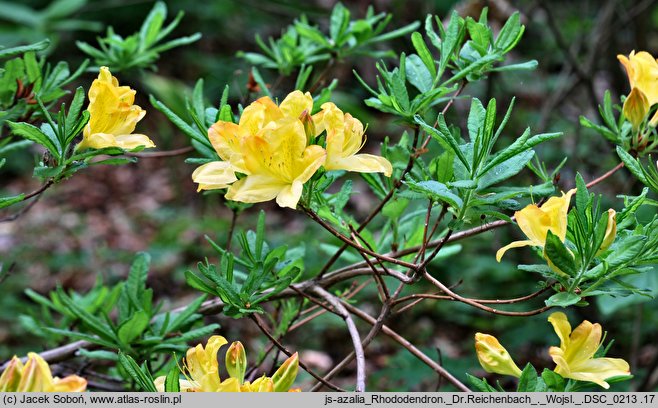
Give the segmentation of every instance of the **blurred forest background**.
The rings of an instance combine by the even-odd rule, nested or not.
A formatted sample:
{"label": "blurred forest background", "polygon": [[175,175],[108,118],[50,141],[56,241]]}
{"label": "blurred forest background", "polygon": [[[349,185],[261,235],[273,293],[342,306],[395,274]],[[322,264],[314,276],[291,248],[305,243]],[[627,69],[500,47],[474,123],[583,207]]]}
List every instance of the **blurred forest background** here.
{"label": "blurred forest background", "polygon": [[[203,235],[224,244],[232,214],[215,195],[198,195],[190,177],[195,165],[185,164],[184,157],[143,158],[131,166],[96,166],[48,190],[34,208],[14,221],[0,223],[0,259],[5,271],[0,281],[0,361],[59,345],[56,339],[41,336],[35,326],[45,319],[40,308],[23,293],[28,288],[45,295],[60,283],[64,288],[86,291],[99,279],[111,284],[125,278],[136,251],[147,251],[153,258],[148,282],[165,309],[186,305],[196,294],[185,284],[184,273],[206,257],[217,257]],[[497,74],[470,86],[467,92],[485,100],[494,97],[505,107],[514,95],[518,102],[503,137],[515,138],[529,125],[534,132],[563,131],[565,136],[537,150],[550,170],[569,157],[561,172],[561,189],[571,189],[576,171],[591,181],[620,162],[607,140],[579,125],[580,114],[598,120],[597,106],[608,88],[615,102],[629,91],[626,75],[616,56],[640,49],[658,55],[658,8],[655,0],[528,1],[375,0],[345,2],[355,18],[364,15],[368,6],[393,14],[390,30],[424,18],[429,13],[445,16],[454,8],[477,19],[483,6],[490,6],[489,21],[494,26],[519,9],[527,31],[510,58],[539,61],[538,70]],[[121,82],[137,89],[138,102],[148,113],[136,130],[150,136],[162,151],[188,146],[190,141],[147,101],[150,93],[180,112],[197,78],[205,78],[205,95],[216,105],[225,85],[229,85],[232,106],[256,96],[247,94],[249,63],[235,54],[239,51],[257,51],[254,35],[277,37],[302,14],[325,28],[334,0],[228,0],[199,2],[167,1],[170,17],[182,9],[186,14],[173,36],[203,33],[198,42],[163,53],[155,70],[115,72]],[[474,332],[494,333],[519,364],[531,362],[538,367],[553,367],[546,348],[559,343],[544,314],[528,318],[493,316],[456,302],[424,301],[389,324],[463,380],[465,372],[484,377],[473,348]],[[56,12],[47,13],[49,0],[24,0],[19,3],[0,0],[0,45],[11,46],[51,38],[50,60],[64,60],[76,68],[86,57],[74,43],[81,40],[93,45],[109,24],[121,35],[136,33],[153,4],[152,0],[61,1]],[[615,344],[610,355],[628,360],[635,378],[612,389],[658,391],[658,300],[636,296],[618,299],[602,295],[585,308],[570,308],[573,325],[585,319],[601,323]],[[535,291],[537,276],[515,269],[514,260],[534,264],[532,251],[511,251],[499,265],[494,259],[495,250],[521,235],[515,227],[505,227],[462,242],[459,253],[432,265],[433,271],[464,292],[481,298],[516,297]],[[404,350],[380,336],[367,350],[370,387],[384,390],[451,390],[433,372]],[[297,213],[270,202],[252,207],[241,216],[237,228],[254,228],[259,208],[266,208],[268,237],[276,244],[306,244],[305,274],[316,274],[334,239]],[[386,135],[396,142],[404,129],[384,115],[363,105],[367,94],[351,74],[354,68],[370,83],[374,83],[376,60],[356,57],[334,68],[331,74],[341,81],[332,98],[341,108],[368,124],[368,148],[374,151]],[[325,314],[286,336],[285,343],[322,372],[351,351],[340,319]],[[32,152],[16,152],[0,172],[0,191],[5,195],[34,190],[39,185],[32,178]],[[267,342],[252,321],[209,316],[206,321],[221,323],[220,335],[244,342],[248,350],[258,350]],[[636,194],[642,189],[624,169],[591,190],[610,198],[620,194]],[[376,200],[355,176],[355,195],[348,205],[356,219],[363,219]],[[277,85],[274,95],[286,95],[295,84],[277,80],[278,73],[260,69],[267,83]],[[470,101],[462,98],[448,114],[450,122],[464,124]],[[637,286],[658,289],[657,270],[632,281]],[[408,36],[385,45],[398,51],[413,50]],[[528,169],[517,178],[518,186],[539,181]],[[88,72],[75,82],[87,89],[98,72]],[[359,293],[361,305],[376,297],[375,289]],[[602,207],[621,208],[621,201],[609,199]],[[346,370],[345,385],[354,373]]]}

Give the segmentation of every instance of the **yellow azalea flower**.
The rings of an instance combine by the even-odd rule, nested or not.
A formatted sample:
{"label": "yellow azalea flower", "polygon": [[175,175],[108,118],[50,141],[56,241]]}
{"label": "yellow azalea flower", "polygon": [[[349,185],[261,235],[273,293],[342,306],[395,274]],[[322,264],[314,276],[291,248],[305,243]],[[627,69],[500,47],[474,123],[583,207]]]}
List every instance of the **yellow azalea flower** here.
{"label": "yellow azalea flower", "polygon": [[326,130],[326,145],[327,157],[324,167],[328,170],[343,170],[359,172],[380,172],[389,177],[392,172],[392,164],[385,158],[369,154],[357,154],[365,142],[363,124],[348,113],[344,114],[335,104],[329,102],[321,105],[322,111],[313,116],[316,136]]}
{"label": "yellow azalea flower", "polygon": [[[326,152],[318,145],[307,146],[308,140],[302,119],[312,110],[313,100],[310,94],[294,91],[285,98],[278,107],[269,97],[260,98],[245,108],[238,124],[222,121],[215,123],[208,131],[209,140],[222,160],[205,164],[196,169],[192,177],[194,182],[199,183],[198,190],[205,190],[229,188],[225,198],[232,200],[251,203],[268,201],[276,197],[278,204],[283,207],[295,208],[301,196],[303,185],[325,161]],[[238,181],[235,172],[244,173],[247,177]]]}
{"label": "yellow azalea flower", "polygon": [[513,376],[519,378],[522,372],[515,363],[505,348],[499,342],[495,337],[487,334],[479,333],[475,333],[475,347],[478,359],[481,365],[486,372]]}
{"label": "yellow azalea flower", "polygon": [[540,207],[534,204],[529,205],[514,214],[517,223],[520,228],[529,239],[527,240],[513,242],[498,250],[496,254],[496,259],[499,263],[506,251],[512,248],[527,246],[533,246],[544,247],[549,229],[555,235],[559,237],[561,241],[565,241],[567,229],[567,214],[571,197],[577,190],[573,189],[559,197],[552,197]]}
{"label": "yellow azalea flower", "polygon": [[24,364],[15,355],[5,370],[0,377],[0,392],[81,392],[86,391],[87,381],[79,376],[71,375],[61,379],[57,377],[53,378],[48,364],[42,357],[35,353],[28,353],[28,361]]}
{"label": "yellow azalea flower", "polygon": [[[230,377],[222,381],[220,378],[217,353],[220,348],[228,342],[221,336],[212,336],[204,347],[200,344],[188,350],[183,365],[183,373],[186,379],[179,379],[180,392],[262,392],[297,391],[290,388],[296,377],[298,370],[299,362],[297,352],[285,361],[272,377],[263,376],[252,383],[243,379],[246,371],[246,355],[244,348],[240,342],[234,342],[230,347],[225,356],[226,367]],[[160,376],[154,380],[154,385],[159,392],[165,392],[166,376]]]}
{"label": "yellow azalea flower", "polygon": [[303,184],[308,181],[324,162],[327,154],[324,149],[316,145],[306,146],[307,140],[302,123],[296,119],[283,119],[276,123],[276,127],[264,129],[261,135],[250,136],[244,140],[244,163],[248,176],[232,184],[225,197],[230,200],[251,203],[268,201],[275,198],[279,206],[295,209],[303,191]]}
{"label": "yellow azalea flower", "polygon": [[89,107],[90,119],[83,131],[83,141],[78,145],[77,149],[117,147],[129,150],[141,146],[149,148],[156,145],[145,135],[132,133],[135,129],[137,123],[144,117],[146,112],[140,107],[134,104],[136,91],[127,86],[119,86],[117,78],[113,77],[107,67],[101,67],[98,78],[94,80],[89,91]]}
{"label": "yellow azalea flower", "polygon": [[629,363],[620,358],[592,358],[601,345],[602,329],[599,323],[593,324],[586,320],[581,323],[573,332],[565,314],[558,311],[550,315],[548,319],[560,339],[560,347],[550,347],[549,353],[557,366],[554,371],[563,377],[576,380],[593,382],[608,390],[609,384],[604,380],[617,376],[630,375]]}

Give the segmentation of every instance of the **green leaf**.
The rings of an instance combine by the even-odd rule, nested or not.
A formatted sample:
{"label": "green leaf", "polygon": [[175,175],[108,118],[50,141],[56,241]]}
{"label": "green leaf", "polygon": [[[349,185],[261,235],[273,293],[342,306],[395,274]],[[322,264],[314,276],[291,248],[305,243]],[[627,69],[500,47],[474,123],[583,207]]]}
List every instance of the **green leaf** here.
{"label": "green leaf", "polygon": [[524,31],[525,27],[520,24],[519,12],[515,11],[508,19],[503,27],[500,31],[499,34],[494,43],[494,47],[504,53],[508,53],[513,48],[514,48],[520,39]]}
{"label": "green leaf", "polygon": [[140,29],[139,38],[140,36],[140,50],[144,51],[157,41],[158,35],[166,18],[167,12],[166,4],[160,1],[158,1],[151,10],[144,21]]}
{"label": "green leaf", "polygon": [[25,197],[25,194],[19,194],[19,195],[7,197],[0,197],[0,209],[3,208],[10,206],[19,202],[23,201]]}
{"label": "green leaf", "polygon": [[132,341],[139,337],[149,325],[150,315],[144,311],[136,311],[130,318],[120,325],[117,331],[118,338],[124,345],[130,345]]}
{"label": "green leaf", "polygon": [[50,44],[50,40],[46,39],[32,44],[21,46],[11,47],[13,48],[0,49],[0,58],[6,58],[11,56],[25,53],[33,51],[41,51],[47,48]]}
{"label": "green leaf", "polygon": [[40,129],[28,123],[7,121],[7,123],[12,131],[12,133],[39,144],[45,147],[54,157],[59,158],[59,150],[48,135],[47,135]]}
{"label": "green leaf", "polygon": [[544,250],[547,257],[560,271],[570,276],[575,276],[577,273],[577,269],[573,255],[569,251],[559,238],[549,230],[547,233],[545,246]]}
{"label": "green leaf", "polygon": [[433,200],[447,203],[455,209],[459,209],[462,207],[463,203],[462,199],[458,196],[451,192],[449,188],[444,184],[433,180],[417,182],[409,180],[404,183],[413,191],[425,194],[429,198]]}
{"label": "green leaf", "polygon": [[512,64],[501,66],[495,67],[490,69],[491,72],[507,72],[514,71],[533,70],[538,67],[538,60],[530,60],[525,62]]}
{"label": "green leaf", "polygon": [[647,186],[649,184],[647,180],[639,162],[635,159],[627,152],[620,146],[617,146],[616,149],[618,155],[623,162],[626,168],[640,181]]}
{"label": "green leaf", "polygon": [[415,54],[411,54],[406,59],[406,66],[407,80],[413,85],[422,93],[430,91],[433,87],[433,77],[419,57]]}
{"label": "green leaf", "polygon": [[158,392],[153,382],[151,375],[140,367],[131,356],[130,356],[119,351],[118,356],[119,362],[123,368],[143,391],[150,392]]}
{"label": "green leaf", "polygon": [[565,385],[565,380],[558,374],[553,371],[546,369],[544,369],[541,376],[550,391],[556,392],[560,392],[564,391]]}
{"label": "green leaf", "polygon": [[334,7],[331,14],[330,19],[330,25],[329,29],[331,38],[334,40],[335,44],[339,46],[342,45],[341,37],[348,27],[350,15],[349,11],[342,3],[338,2]]}
{"label": "green leaf", "polygon": [[417,32],[413,32],[411,36],[412,43],[418,55],[427,69],[432,79],[436,76],[436,66],[433,58],[421,34]]}
{"label": "green leaf", "polygon": [[467,171],[470,171],[470,164],[467,160],[458,143],[448,127],[442,114],[439,114],[437,121],[438,123],[438,129],[435,128],[429,125],[418,115],[414,116],[414,121],[418,124],[436,140],[444,149],[449,150],[456,154],[462,164],[466,167]]}
{"label": "green leaf", "polygon": [[429,167],[432,175],[437,181],[444,183],[450,182],[453,178],[454,170],[454,164],[455,154],[451,150],[447,150],[440,155],[432,160]]}
{"label": "green leaf", "polygon": [[535,392],[538,384],[538,375],[535,369],[529,362],[524,368],[519,378],[518,383],[517,392]]}
{"label": "green leaf", "polygon": [[477,390],[475,391],[484,392],[497,392],[497,390],[493,387],[487,383],[486,379],[480,379],[471,375],[467,373],[466,374],[467,378],[472,386]]}
{"label": "green leaf", "polygon": [[576,178],[576,185],[577,189],[576,194],[576,208],[578,212],[584,215],[588,205],[589,201],[589,195],[586,184],[580,173],[577,173]]}
{"label": "green leaf", "polygon": [[534,150],[530,149],[515,156],[497,165],[489,170],[478,179],[478,189],[484,189],[488,187],[499,183],[519,173],[533,157],[535,153]]}
{"label": "green leaf", "polygon": [[174,365],[169,371],[166,377],[165,382],[165,387],[164,392],[180,392],[180,372],[178,366]]}
{"label": "green leaf", "polygon": [[492,168],[514,156],[522,152],[530,149],[537,145],[546,141],[554,139],[561,136],[563,133],[544,133],[530,137],[530,130],[528,127],[525,132],[514,142],[511,145],[495,154],[487,164],[479,173],[479,175],[483,175]]}
{"label": "green leaf", "polygon": [[581,297],[575,293],[567,292],[561,292],[553,295],[545,301],[545,305],[553,307],[567,307],[575,304],[581,301]]}
{"label": "green leaf", "polygon": [[616,268],[630,263],[638,257],[642,251],[648,239],[646,236],[638,235],[633,235],[625,238],[614,246],[614,250],[607,256],[605,260],[608,264],[609,268]]}

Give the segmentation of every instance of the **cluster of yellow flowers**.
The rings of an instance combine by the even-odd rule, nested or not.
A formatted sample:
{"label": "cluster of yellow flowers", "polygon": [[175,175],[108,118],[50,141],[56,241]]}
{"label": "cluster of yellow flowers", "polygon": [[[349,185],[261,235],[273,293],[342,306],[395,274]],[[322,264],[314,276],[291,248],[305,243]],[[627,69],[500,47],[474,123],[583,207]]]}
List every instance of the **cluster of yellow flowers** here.
{"label": "cluster of yellow flowers", "polygon": [[85,379],[75,375],[71,375],[61,379],[57,377],[53,377],[48,363],[39,355],[35,353],[29,353],[27,362],[24,365],[18,357],[14,356],[0,377],[0,392],[82,392],[86,390],[87,382]]}
{"label": "cluster of yellow flowers", "polygon": [[[595,383],[604,388],[608,389],[609,385],[605,380],[613,377],[630,375],[630,366],[625,360],[617,358],[594,358],[594,355],[601,345],[602,329],[600,324],[584,321],[572,331],[571,326],[565,314],[561,312],[552,313],[548,318],[560,340],[560,347],[549,347],[549,353],[556,365],[555,372],[565,378]],[[521,371],[515,363],[507,351],[496,338],[487,334],[475,333],[475,347],[480,364],[487,372],[520,377]]]}
{"label": "cluster of yellow flowers", "polygon": [[[548,231],[550,231],[564,242],[566,238],[569,206],[572,195],[576,193],[576,189],[572,189],[566,193],[563,193],[561,197],[551,197],[541,206],[531,204],[519,211],[515,212],[514,216],[519,227],[529,239],[520,241],[515,241],[503,247],[497,251],[496,256],[497,261],[500,262],[505,252],[512,248],[527,246],[545,247]],[[617,229],[616,220],[616,213],[614,209],[609,209],[607,226],[604,238],[598,253],[605,251],[613,243],[616,236]],[[556,268],[544,254],[544,256],[550,267],[559,274],[563,274],[563,272]]]}
{"label": "cluster of yellow flowers", "polygon": [[134,104],[136,91],[127,86],[119,86],[117,78],[113,76],[107,67],[101,67],[98,78],[93,81],[88,94],[90,102],[88,108],[90,119],[83,131],[83,140],[76,149],[99,149],[111,147],[117,147],[128,150],[143,146],[147,148],[155,147],[154,143],[145,135],[132,133],[135,129],[137,123],[145,116],[146,112],[139,106]]}
{"label": "cluster of yellow flowers", "polygon": [[[278,205],[295,209],[301,197],[303,186],[322,165],[327,170],[343,170],[361,172],[380,172],[390,177],[392,170],[391,163],[384,158],[368,154],[357,154],[364,144],[364,125],[348,113],[344,113],[332,103],[324,103],[320,112],[312,116],[313,100],[309,92],[293,91],[278,106],[268,97],[262,97],[245,108],[238,124],[219,120],[208,131],[209,139],[222,160],[204,164],[194,171],[192,178],[199,185],[197,190],[227,189],[226,199],[249,203],[269,201],[275,198]],[[316,144],[322,132],[326,132],[326,146]],[[247,176],[238,179],[236,172]]]}
{"label": "cluster of yellow flowers", "polygon": [[[298,353],[294,354],[281,365],[272,377],[261,376],[252,383],[244,380],[247,362],[245,350],[242,344],[238,341],[232,343],[225,355],[225,367],[230,377],[222,381],[219,375],[219,366],[217,354],[220,348],[229,342],[223,337],[216,335],[210,337],[205,347],[200,344],[189,349],[183,362],[183,374],[187,379],[179,381],[181,392],[280,392],[284,391],[295,392],[301,391],[297,389],[290,389],[297,375],[299,364]],[[162,376],[155,379],[154,383],[159,392],[164,392],[166,377]]]}

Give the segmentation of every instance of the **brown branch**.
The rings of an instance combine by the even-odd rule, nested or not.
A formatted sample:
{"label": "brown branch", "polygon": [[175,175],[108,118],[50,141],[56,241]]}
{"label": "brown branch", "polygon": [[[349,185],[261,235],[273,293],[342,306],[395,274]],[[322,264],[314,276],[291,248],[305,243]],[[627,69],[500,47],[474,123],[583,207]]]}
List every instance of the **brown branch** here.
{"label": "brown branch", "polygon": [[360,246],[336,230],[311,210],[305,207],[302,207],[305,213],[312,219],[318,223],[324,228],[346,244],[355,248],[356,249],[377,259],[388,262],[411,269],[415,269],[416,265],[415,264],[399,260],[386,255],[382,255],[361,246]]}
{"label": "brown branch", "polygon": [[620,169],[624,167],[624,162],[620,162],[619,164],[612,169],[595,179],[586,184],[586,187],[589,188],[598,184],[606,179],[611,176]]}
{"label": "brown branch", "polygon": [[[268,330],[260,320],[257,314],[250,314],[249,316],[252,321],[256,324],[263,334],[273,343],[284,353],[289,357],[290,357],[294,354],[291,352],[276,339]],[[299,366],[306,371],[315,378],[320,381],[324,381],[323,378],[318,375],[311,370],[300,360],[299,362]],[[326,386],[336,391],[340,391],[344,392],[345,390],[332,384],[328,382],[323,382]]]}
{"label": "brown branch", "polygon": [[472,299],[463,297],[454,292],[442,283],[425,271],[423,275],[429,282],[454,299],[463,303],[467,304],[476,308],[493,314],[518,317],[529,316],[540,314],[552,308],[552,306],[545,306],[541,308],[524,312],[515,312],[503,311],[483,305]]}
{"label": "brown branch", "polygon": [[365,368],[365,357],[359,333],[349,313],[340,300],[340,299],[331,294],[319,286],[314,286],[311,290],[334,307],[334,313],[343,318],[348,329],[353,345],[356,358],[357,370],[357,377],[355,391],[358,392],[365,392],[365,386],[366,377]]}
{"label": "brown branch", "polygon": [[29,211],[39,200],[44,192],[50,187],[54,184],[54,180],[50,179],[36,190],[30,193],[26,194],[20,202],[28,200],[34,197],[36,197],[35,199],[16,213],[14,214],[0,219],[0,222],[9,222],[13,221],[17,219],[21,216]]}
{"label": "brown branch", "polygon": [[146,152],[126,153],[125,155],[130,157],[147,158],[159,158],[172,157],[182,155],[193,151],[195,149],[191,146],[187,146],[180,148],[166,151]]}
{"label": "brown branch", "polygon": [[[443,367],[421,351],[405,338],[394,331],[384,324],[382,327],[382,332],[398,343],[448,381],[458,389],[465,392],[469,392],[472,391],[462,383]],[[372,325],[376,324],[376,319],[359,309],[347,303],[343,302],[344,307],[347,309],[353,314]]]}

